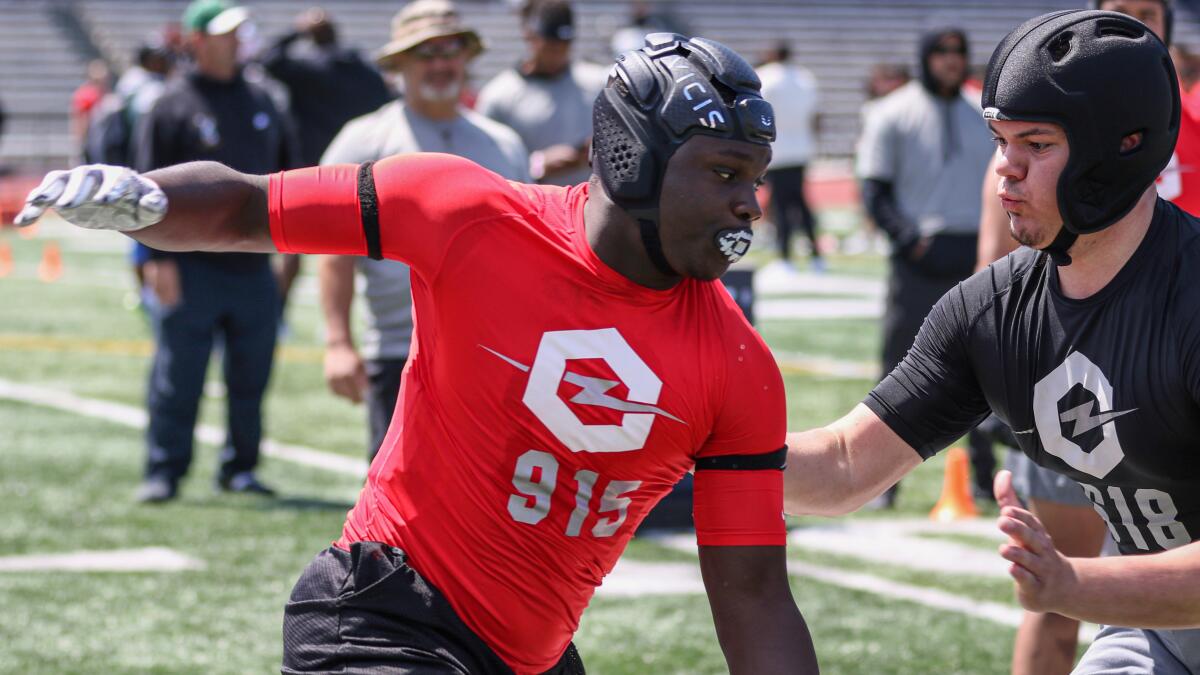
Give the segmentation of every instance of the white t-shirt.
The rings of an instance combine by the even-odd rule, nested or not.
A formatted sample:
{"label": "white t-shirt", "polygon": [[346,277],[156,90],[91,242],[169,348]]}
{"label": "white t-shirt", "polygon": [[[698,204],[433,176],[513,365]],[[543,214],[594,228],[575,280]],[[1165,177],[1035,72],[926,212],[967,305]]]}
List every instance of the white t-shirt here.
{"label": "white t-shirt", "polygon": [[[553,145],[565,144],[580,147],[592,135],[592,108],[596,98],[607,82],[608,69],[590,63],[577,61],[557,77],[526,76],[514,69],[504,70],[486,84],[480,92],[476,105],[478,112],[515,130],[530,152],[539,151]],[[584,166],[553,178],[553,184],[572,185],[587,181],[591,172],[589,167]]]}
{"label": "white t-shirt", "polygon": [[819,99],[818,82],[812,72],[800,66],[776,62],[763,65],[757,71],[762,84],[762,95],[774,108],[778,136],[772,145],[773,153],[771,168],[778,169],[807,165],[817,151],[813,128]]}

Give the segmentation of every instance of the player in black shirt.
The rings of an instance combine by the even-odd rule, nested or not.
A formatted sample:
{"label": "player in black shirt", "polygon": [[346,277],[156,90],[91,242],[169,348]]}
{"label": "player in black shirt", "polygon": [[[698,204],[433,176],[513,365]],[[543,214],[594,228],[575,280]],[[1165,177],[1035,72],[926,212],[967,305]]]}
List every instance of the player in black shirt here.
{"label": "player in black shirt", "polygon": [[1000,194],[1015,238],[1029,247],[1000,260],[952,290],[935,305],[905,360],[847,416],[825,428],[791,436],[785,487],[789,512],[836,514],[856,509],[993,412],[1013,427],[1022,450],[1036,462],[1080,481],[1123,554],[1152,553],[1105,558],[1066,558],[1055,550],[1041,523],[1018,503],[1007,471],[996,478],[1001,530],[1010,536],[1000,553],[1010,562],[1020,601],[1028,610],[1049,611],[1107,625],[1074,672],[1200,673],[1200,532],[1200,267],[1200,221],[1157,197],[1153,181],[1171,156],[1179,126],[1180,104],[1176,77],[1166,48],[1143,24],[1118,13],[1068,10],[1032,19],[1010,33],[991,56],[982,103],[999,147]]}

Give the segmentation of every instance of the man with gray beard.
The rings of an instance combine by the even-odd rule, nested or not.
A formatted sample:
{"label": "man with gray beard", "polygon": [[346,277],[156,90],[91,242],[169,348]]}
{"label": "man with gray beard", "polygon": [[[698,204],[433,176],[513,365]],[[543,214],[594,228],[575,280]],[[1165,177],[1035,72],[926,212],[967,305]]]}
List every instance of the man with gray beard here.
{"label": "man with gray beard", "polygon": [[[529,182],[527,151],[514,130],[458,105],[469,62],[482,51],[483,45],[476,31],[463,25],[453,3],[446,0],[418,0],[406,6],[393,20],[393,39],[376,55],[380,67],[401,79],[405,99],[388,103],[378,110],[348,123],[333,141],[321,160],[323,164],[364,163],[407,152],[438,152],[463,156],[511,180]],[[325,378],[332,392],[356,403],[367,400],[369,430],[369,458],[374,459],[389,426],[398,395],[401,373],[407,359],[412,332],[411,301],[408,266],[396,261],[347,256],[324,256],[319,267],[320,292],[326,330]],[[361,354],[355,345],[350,320],[356,268],[363,278],[366,303],[366,329],[361,342]]]}

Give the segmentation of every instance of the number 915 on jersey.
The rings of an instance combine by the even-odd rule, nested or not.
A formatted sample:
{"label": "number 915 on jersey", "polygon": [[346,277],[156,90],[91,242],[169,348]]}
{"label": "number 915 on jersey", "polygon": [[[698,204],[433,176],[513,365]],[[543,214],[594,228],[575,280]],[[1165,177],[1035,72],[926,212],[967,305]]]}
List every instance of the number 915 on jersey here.
{"label": "number 915 on jersey", "polygon": [[[628,495],[640,487],[641,481],[606,480],[593,471],[582,469],[576,471],[573,477],[560,476],[560,466],[556,458],[547,452],[530,449],[517,459],[512,479],[516,494],[511,494],[507,503],[508,512],[515,521],[535,526],[547,518],[552,507],[554,494],[560,489],[572,491],[574,498],[574,507],[565,527],[564,534],[571,537],[584,536],[585,532],[596,538],[611,537],[626,520],[628,507],[633,501]],[[583,528],[593,513],[597,518],[589,530]],[[592,501],[595,494],[601,495],[592,512]]]}

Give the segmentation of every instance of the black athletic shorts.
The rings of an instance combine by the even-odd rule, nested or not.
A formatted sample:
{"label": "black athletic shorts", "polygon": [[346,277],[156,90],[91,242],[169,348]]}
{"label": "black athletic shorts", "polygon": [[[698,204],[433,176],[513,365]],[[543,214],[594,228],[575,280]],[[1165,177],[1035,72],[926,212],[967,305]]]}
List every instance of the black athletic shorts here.
{"label": "black athletic shorts", "polygon": [[[442,594],[406,563],[406,554],[400,549],[376,542],[355,543],[348,552],[333,546],[317,555],[302,573],[285,608],[283,627],[283,673],[364,673],[395,675],[512,674],[512,670],[459,618]],[[584,666],[573,644],[569,645],[560,662],[546,673],[554,675],[584,675]]]}

